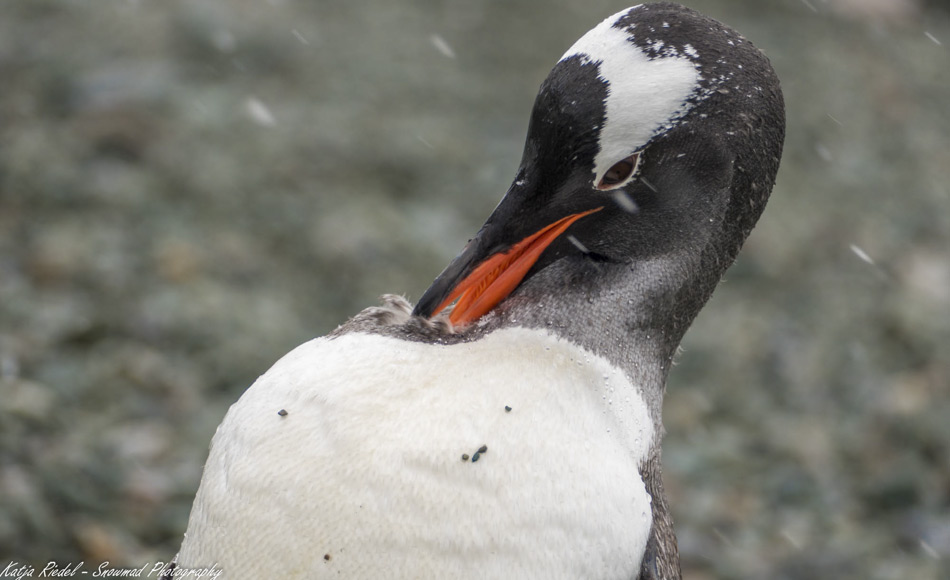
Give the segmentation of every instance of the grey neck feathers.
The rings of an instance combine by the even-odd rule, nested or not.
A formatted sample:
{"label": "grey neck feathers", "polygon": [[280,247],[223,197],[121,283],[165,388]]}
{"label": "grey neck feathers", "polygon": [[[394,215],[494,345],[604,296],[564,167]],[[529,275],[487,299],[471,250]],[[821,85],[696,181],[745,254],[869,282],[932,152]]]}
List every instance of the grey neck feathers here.
{"label": "grey neck feathers", "polygon": [[682,333],[668,328],[669,311],[673,311],[672,294],[665,286],[686,273],[677,271],[676,261],[631,262],[624,264],[595,262],[582,258],[566,258],[548,266],[529,279],[474,330],[481,335],[501,327],[516,326],[544,329],[608,359],[612,364],[624,370],[633,383],[641,388],[655,424],[660,425],[665,380]]}

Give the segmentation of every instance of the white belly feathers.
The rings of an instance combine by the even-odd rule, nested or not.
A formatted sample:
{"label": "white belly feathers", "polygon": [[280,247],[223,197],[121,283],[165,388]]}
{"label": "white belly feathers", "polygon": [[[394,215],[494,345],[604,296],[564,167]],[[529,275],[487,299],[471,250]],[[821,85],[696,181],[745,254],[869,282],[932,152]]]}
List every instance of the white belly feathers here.
{"label": "white belly feathers", "polygon": [[215,436],[177,564],[184,569],[216,565],[225,578],[538,578],[636,578],[651,525],[651,505],[637,469],[651,447],[654,428],[638,388],[606,360],[542,331],[515,328],[497,331],[475,342],[446,346],[410,342],[371,334],[348,334],[335,339],[320,338],[303,344],[280,360],[233,404]]}

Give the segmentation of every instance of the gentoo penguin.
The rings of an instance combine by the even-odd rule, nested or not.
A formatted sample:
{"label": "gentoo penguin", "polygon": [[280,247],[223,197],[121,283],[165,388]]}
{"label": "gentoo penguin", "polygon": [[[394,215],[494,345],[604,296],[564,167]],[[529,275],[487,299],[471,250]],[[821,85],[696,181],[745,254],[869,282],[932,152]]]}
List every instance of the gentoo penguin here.
{"label": "gentoo penguin", "polygon": [[779,83],[766,57],[742,36],[714,20],[677,4],[642,4],[608,17],[569,48],[542,84],[533,109],[521,165],[510,189],[479,231],[412,308],[404,299],[386,296],[383,307],[367,309],[329,335],[303,344],[278,361],[232,406],[215,434],[177,562],[179,569],[216,569],[226,578],[623,579],[680,578],[680,567],[672,522],[661,479],[661,407],[667,375],[680,340],[734,258],[764,208],[778,169],[784,137],[784,107]]}

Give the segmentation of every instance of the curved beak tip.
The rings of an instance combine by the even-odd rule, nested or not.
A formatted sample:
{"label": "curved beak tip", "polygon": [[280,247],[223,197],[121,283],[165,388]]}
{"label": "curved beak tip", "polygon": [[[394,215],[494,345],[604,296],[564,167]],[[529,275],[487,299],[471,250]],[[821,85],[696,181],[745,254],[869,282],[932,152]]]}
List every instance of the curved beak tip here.
{"label": "curved beak tip", "polygon": [[[429,317],[437,316],[458,299],[458,303],[447,314],[451,327],[465,327],[485,315],[506,298],[517,288],[548,246],[565,232],[571,224],[583,217],[601,210],[604,206],[569,215],[549,224],[511,246],[507,250],[493,254],[477,262],[478,256],[466,255],[475,246],[471,241],[457,259],[436,279],[417,304],[414,314]],[[472,263],[478,263],[460,282],[455,282]],[[464,260],[465,267],[456,267],[459,260]],[[439,302],[430,310],[430,305],[440,298]],[[451,272],[457,268],[459,273]]]}

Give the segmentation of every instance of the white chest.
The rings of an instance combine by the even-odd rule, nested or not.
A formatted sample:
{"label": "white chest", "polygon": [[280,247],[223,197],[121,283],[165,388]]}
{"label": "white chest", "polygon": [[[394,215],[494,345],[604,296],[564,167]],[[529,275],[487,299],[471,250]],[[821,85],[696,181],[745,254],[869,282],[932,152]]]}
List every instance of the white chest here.
{"label": "white chest", "polygon": [[[256,382],[229,411],[214,438],[179,559],[182,568],[216,564],[226,577],[335,578],[635,578],[651,526],[651,505],[637,468],[652,444],[654,428],[638,388],[606,361],[544,332],[509,328],[468,344],[437,346],[360,334],[311,341],[290,352]],[[487,448],[474,463],[471,458],[483,444]]]}

